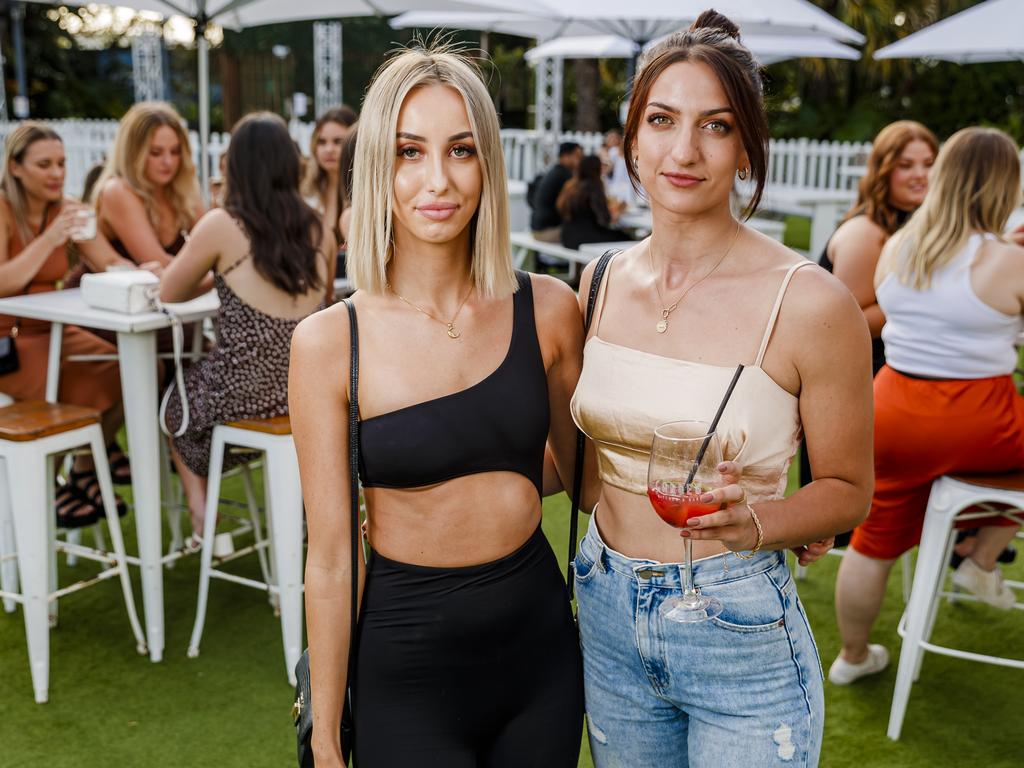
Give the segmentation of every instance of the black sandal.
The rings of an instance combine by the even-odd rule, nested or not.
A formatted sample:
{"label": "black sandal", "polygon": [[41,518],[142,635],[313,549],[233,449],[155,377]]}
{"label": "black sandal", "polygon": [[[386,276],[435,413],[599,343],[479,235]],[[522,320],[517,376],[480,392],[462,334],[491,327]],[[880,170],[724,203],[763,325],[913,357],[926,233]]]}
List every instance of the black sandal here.
{"label": "black sandal", "polygon": [[111,475],[113,484],[118,485],[130,485],[132,481],[131,468],[129,458],[115,440],[106,447]]}
{"label": "black sandal", "polygon": [[[58,478],[58,486],[55,501],[57,526],[66,529],[72,529],[90,526],[98,522],[101,513],[74,484]],[[83,510],[91,510],[84,513]]]}
{"label": "black sandal", "polygon": [[[99,517],[103,517],[104,509],[101,490],[95,470],[77,471],[72,470],[69,474],[69,487],[76,489],[71,492],[80,494],[79,498],[96,509]],[[115,495],[116,509],[119,517],[124,517],[127,513],[127,506],[124,501]]]}

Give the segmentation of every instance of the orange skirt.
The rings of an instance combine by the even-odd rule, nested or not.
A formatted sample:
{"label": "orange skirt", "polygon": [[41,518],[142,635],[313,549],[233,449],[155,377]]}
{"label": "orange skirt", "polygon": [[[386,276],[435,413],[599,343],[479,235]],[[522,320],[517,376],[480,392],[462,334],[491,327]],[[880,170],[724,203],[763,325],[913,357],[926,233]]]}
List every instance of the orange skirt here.
{"label": "orange skirt", "polygon": [[[121,401],[121,391],[118,360],[88,361],[67,361],[67,356],[106,354],[116,355],[117,351],[115,346],[76,326],[65,326],[62,342],[62,359],[58,400],[63,403],[89,407],[104,412]],[[0,391],[16,400],[44,400],[49,352],[50,327],[48,323],[44,327],[22,326],[16,341],[20,370],[0,377]]]}
{"label": "orange skirt", "polygon": [[[919,543],[931,484],[941,475],[960,473],[1004,473],[1024,468],[1024,399],[1018,394],[1011,376],[969,380],[934,381],[910,378],[885,365],[874,379],[875,416],[874,441],[875,487],[871,510],[866,520],[855,529],[850,546],[864,555],[879,559],[894,559]],[[1002,517],[970,521],[970,527],[1013,524]]]}

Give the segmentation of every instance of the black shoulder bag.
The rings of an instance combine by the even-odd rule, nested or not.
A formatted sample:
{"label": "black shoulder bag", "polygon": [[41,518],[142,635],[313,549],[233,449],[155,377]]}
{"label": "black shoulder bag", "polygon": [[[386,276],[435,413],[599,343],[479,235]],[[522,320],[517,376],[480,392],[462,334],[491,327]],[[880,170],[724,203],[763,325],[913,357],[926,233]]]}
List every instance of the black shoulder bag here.
{"label": "black shoulder bag", "polygon": [[[578,530],[578,515],[581,503],[585,439],[583,432],[577,429],[575,465],[569,526],[569,542],[567,572],[567,583],[570,602],[574,596],[574,562],[576,554]],[[589,332],[597,296],[607,267],[611,259],[619,251],[609,250],[602,255],[595,266],[591,279],[584,325],[585,339]]]}
{"label": "black shoulder bag", "polygon": [[[354,734],[351,701],[351,683],[354,666],[357,620],[359,562],[361,557],[360,546],[359,493],[358,474],[358,367],[359,363],[357,322],[355,310],[350,299],[343,300],[348,310],[350,325],[350,350],[349,457],[351,533],[351,598],[348,673],[348,684],[340,727],[341,748],[346,764],[352,751]],[[314,768],[314,757],[311,743],[313,720],[308,648],[302,655],[294,670],[297,681],[292,714],[296,731],[298,764],[302,768]]]}

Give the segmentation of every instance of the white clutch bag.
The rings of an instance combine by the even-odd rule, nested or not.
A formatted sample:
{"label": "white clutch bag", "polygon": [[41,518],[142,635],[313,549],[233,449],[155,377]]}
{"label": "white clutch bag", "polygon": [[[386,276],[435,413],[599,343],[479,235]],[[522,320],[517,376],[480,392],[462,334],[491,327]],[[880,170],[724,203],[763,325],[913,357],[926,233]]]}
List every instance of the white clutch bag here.
{"label": "white clutch bag", "polygon": [[83,299],[89,307],[126,314],[134,314],[153,311],[157,308],[153,298],[160,279],[147,270],[118,270],[84,275],[81,280],[81,293]]}

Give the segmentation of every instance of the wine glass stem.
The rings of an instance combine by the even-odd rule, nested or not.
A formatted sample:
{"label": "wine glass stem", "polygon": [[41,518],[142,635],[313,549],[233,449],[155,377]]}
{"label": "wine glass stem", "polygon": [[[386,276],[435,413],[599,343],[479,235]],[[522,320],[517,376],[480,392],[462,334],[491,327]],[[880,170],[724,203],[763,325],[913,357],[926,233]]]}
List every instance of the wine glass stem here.
{"label": "wine glass stem", "polygon": [[698,598],[698,594],[693,586],[692,565],[692,541],[689,537],[685,539],[684,562],[684,585],[683,600],[690,603],[695,602]]}

